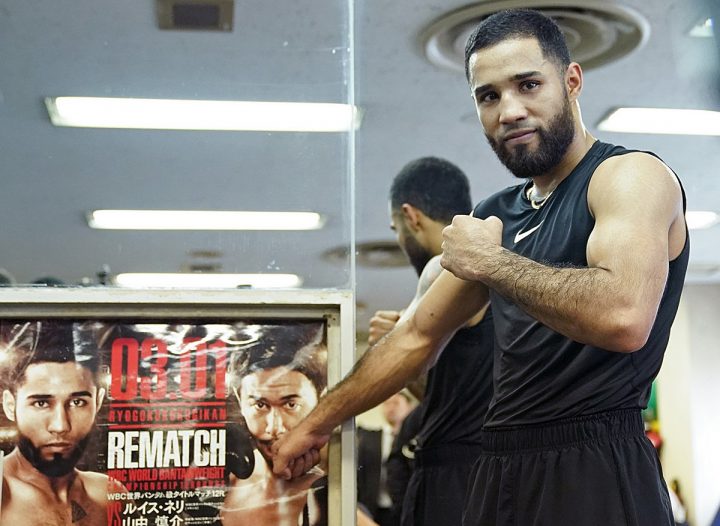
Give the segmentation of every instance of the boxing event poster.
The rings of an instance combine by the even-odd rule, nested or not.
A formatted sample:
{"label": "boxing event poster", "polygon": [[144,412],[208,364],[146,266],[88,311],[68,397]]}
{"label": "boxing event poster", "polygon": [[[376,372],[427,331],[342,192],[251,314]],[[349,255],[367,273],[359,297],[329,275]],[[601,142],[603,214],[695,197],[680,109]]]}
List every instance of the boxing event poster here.
{"label": "boxing event poster", "polygon": [[[305,476],[289,482],[276,478],[272,472],[271,444],[310,413],[327,386],[327,343],[325,322],[316,320],[251,320],[201,324],[176,320],[141,323],[87,320],[0,320],[0,366],[4,406],[0,418],[3,488],[0,524],[44,523],[43,513],[67,518],[67,524],[123,526],[239,525],[268,526],[327,526],[327,456]],[[60,504],[47,493],[60,489],[65,497]]]}

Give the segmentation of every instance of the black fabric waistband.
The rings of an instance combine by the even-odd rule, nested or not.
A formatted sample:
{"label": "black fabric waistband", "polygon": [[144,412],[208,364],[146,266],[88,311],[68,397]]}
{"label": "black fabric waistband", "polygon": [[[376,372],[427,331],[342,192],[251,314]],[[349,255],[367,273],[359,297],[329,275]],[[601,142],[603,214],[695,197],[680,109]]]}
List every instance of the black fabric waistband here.
{"label": "black fabric waistband", "polygon": [[468,444],[456,443],[417,449],[415,452],[415,461],[417,467],[424,467],[451,464],[463,464],[472,465],[478,458],[482,451],[482,449],[479,444]]}
{"label": "black fabric waistband", "polygon": [[576,417],[541,425],[495,428],[484,428],[481,434],[481,444],[484,453],[501,453],[534,450],[551,449],[570,445],[576,443],[623,438],[635,436],[644,436],[645,431],[640,409],[629,409],[602,413],[580,417]]}

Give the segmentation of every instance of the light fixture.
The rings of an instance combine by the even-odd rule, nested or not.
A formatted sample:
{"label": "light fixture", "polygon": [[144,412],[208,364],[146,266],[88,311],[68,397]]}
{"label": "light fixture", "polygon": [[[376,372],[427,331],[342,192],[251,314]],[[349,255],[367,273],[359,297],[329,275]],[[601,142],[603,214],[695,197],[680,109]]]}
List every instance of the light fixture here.
{"label": "light fixture", "polygon": [[246,287],[263,289],[268,288],[296,288],[302,286],[302,280],[298,275],[292,274],[269,273],[257,274],[205,273],[121,273],[114,277],[115,284],[122,287],[135,288],[196,288],[200,289],[209,288],[242,288]]}
{"label": "light fixture", "polygon": [[701,135],[720,136],[720,111],[683,109],[657,108],[628,108],[614,109],[597,126],[599,130],[613,132],[660,134]]}
{"label": "light fixture", "polygon": [[325,219],[321,214],[314,212],[263,212],[241,211],[204,211],[170,210],[94,210],[87,214],[88,225],[92,228],[99,229],[132,230],[314,230],[319,229],[324,225]]}
{"label": "light fixture", "polygon": [[691,28],[688,36],[703,38],[713,38],[713,18],[706,18]]}
{"label": "light fixture", "polygon": [[705,229],[712,227],[720,222],[720,216],[718,213],[711,211],[686,211],[686,221],[688,228],[692,230]]}
{"label": "light fixture", "polygon": [[358,128],[360,117],[356,107],[347,104],[327,103],[189,100],[83,97],[47,97],[45,101],[51,121],[56,126],[103,128],[195,130],[311,132],[343,132]]}

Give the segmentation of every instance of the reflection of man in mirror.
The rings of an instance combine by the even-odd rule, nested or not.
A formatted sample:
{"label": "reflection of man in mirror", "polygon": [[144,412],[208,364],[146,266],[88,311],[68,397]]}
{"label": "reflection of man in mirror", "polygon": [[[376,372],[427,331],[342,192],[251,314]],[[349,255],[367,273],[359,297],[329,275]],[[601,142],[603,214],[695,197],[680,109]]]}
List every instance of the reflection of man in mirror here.
{"label": "reflection of man in mirror", "polygon": [[323,341],[323,329],[317,324],[293,324],[285,326],[264,326],[256,340],[238,350],[233,358],[231,367],[233,388],[245,424],[254,444],[254,468],[249,477],[243,478],[231,473],[221,517],[224,526],[271,526],[324,525],[328,523],[325,514],[326,505],[320,497],[325,491],[316,492],[316,487],[324,485],[325,468],[315,468],[301,478],[289,481],[276,477],[272,471],[271,445],[281,436],[293,428],[314,408],[327,383],[326,371],[327,351]]}
{"label": "reflection of man in mirror", "polygon": [[83,345],[74,338],[72,323],[38,322],[14,325],[8,332],[0,350],[5,367],[3,371],[3,410],[8,419],[14,422],[17,432],[17,446],[3,460],[2,508],[0,515],[0,526],[103,525],[107,523],[108,492],[125,492],[124,487],[103,474],[77,470],[76,466],[87,444],[105,393],[98,378],[98,363],[96,350],[83,351]]}

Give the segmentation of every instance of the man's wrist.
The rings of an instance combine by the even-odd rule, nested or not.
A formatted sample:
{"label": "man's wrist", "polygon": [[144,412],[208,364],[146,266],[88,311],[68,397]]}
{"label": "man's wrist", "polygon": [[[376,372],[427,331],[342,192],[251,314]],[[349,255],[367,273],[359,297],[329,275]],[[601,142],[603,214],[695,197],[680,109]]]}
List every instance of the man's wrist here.
{"label": "man's wrist", "polygon": [[500,245],[488,244],[478,250],[479,254],[477,259],[477,263],[470,269],[473,281],[479,281],[487,283],[497,276],[500,271],[505,267],[504,259],[507,251]]}
{"label": "man's wrist", "polygon": [[304,427],[306,432],[313,435],[319,436],[331,434],[333,429],[339,424],[331,421],[320,412],[315,410],[310,413],[300,425]]}

